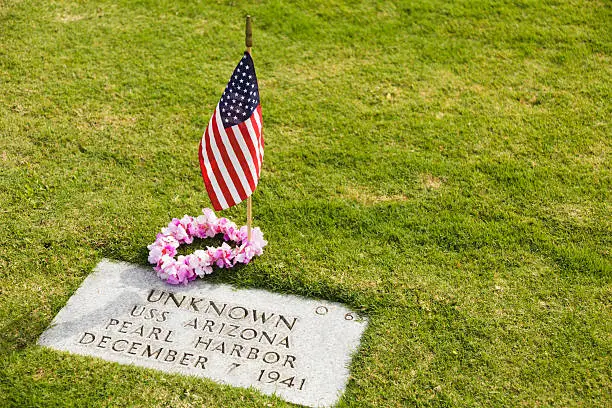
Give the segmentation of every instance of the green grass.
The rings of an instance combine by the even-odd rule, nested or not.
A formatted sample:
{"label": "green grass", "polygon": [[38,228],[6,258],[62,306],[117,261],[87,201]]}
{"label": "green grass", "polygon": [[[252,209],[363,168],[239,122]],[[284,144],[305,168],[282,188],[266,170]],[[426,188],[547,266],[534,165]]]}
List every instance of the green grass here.
{"label": "green grass", "polygon": [[[147,264],[146,246],[169,220],[210,206],[198,168],[196,144],[243,49],[244,14],[254,15],[254,57],[260,83],[265,125],[266,155],[260,185],[254,196],[254,216],[270,243],[264,255],[246,268],[213,276],[212,281],[340,301],[369,316],[370,323],[351,368],[352,376],[339,407],[460,406],[609,406],[612,400],[612,227],[611,223],[612,9],[608,1],[537,1],[269,2],[197,1],[37,2],[26,0],[0,0],[0,406],[170,406],[251,407],[292,405],[257,392],[57,352],[36,346],[36,339],[102,257]],[[244,204],[222,214],[244,224]]]}

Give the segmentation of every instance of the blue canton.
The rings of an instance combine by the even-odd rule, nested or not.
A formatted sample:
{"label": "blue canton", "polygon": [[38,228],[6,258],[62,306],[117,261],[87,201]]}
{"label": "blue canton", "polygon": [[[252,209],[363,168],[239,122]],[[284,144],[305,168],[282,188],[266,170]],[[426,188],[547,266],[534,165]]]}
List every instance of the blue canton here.
{"label": "blue canton", "polygon": [[249,53],[245,52],[243,57],[235,69],[221,98],[219,105],[219,109],[222,121],[225,128],[236,125],[247,120],[252,114],[259,104],[259,99],[258,86],[253,61]]}

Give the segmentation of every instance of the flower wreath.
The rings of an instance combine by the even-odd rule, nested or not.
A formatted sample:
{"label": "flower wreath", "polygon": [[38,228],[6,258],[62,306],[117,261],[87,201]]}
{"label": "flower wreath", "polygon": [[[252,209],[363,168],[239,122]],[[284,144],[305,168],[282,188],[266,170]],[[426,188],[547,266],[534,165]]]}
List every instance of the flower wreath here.
{"label": "flower wreath", "polygon": [[[237,227],[237,225],[226,218],[218,218],[212,210],[207,208],[202,210],[203,214],[196,218],[186,215],[181,219],[174,218],[156,237],[155,242],[147,247],[150,251],[148,261],[152,264],[159,277],[171,284],[184,284],[213,272],[213,265],[223,268],[231,268],[239,263],[248,264],[254,256],[261,255],[267,243],[263,238],[263,232],[258,228],[253,228],[251,232],[251,241],[248,240],[247,226]],[[180,255],[176,258],[177,248],[184,243],[189,244],[193,242],[194,237],[201,238],[213,237],[218,234],[223,234],[224,241],[233,241],[238,245],[233,248],[225,242],[219,247],[209,247],[205,250],[197,250],[186,256]]]}

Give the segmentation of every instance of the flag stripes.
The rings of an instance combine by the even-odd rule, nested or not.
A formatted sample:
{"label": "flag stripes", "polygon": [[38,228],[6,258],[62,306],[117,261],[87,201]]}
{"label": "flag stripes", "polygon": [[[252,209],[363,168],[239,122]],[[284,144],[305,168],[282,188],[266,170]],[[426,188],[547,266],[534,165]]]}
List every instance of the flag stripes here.
{"label": "flag stripes", "polygon": [[218,104],[200,142],[199,153],[200,165],[207,192],[215,210],[222,210],[237,204],[250,196],[257,186],[260,175],[263,158],[263,145],[261,104],[256,108],[247,120],[238,124],[225,128],[222,123],[219,105]]}

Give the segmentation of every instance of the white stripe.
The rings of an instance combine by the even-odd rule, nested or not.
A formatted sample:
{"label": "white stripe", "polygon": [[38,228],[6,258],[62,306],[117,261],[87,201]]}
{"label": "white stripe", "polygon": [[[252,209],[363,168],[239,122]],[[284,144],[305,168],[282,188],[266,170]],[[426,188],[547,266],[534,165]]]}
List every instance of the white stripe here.
{"label": "white stripe", "polygon": [[[203,151],[202,152],[203,160],[206,171],[208,177],[217,199],[222,208],[228,208],[227,203],[219,186],[216,180],[214,173],[211,168],[207,153],[206,146],[206,130],[204,134],[203,134],[201,143]],[[207,129],[207,131],[212,124],[212,116]]]}
{"label": "white stripe", "polygon": [[250,174],[255,186],[257,186],[258,177],[257,174],[254,162],[252,158],[251,154],[245,141],[244,136],[238,125],[232,126],[232,130],[236,136],[236,139],[241,149],[242,153],[249,168]]}
{"label": "white stripe", "polygon": [[259,152],[260,150],[259,142],[255,131],[251,122],[257,115],[253,115],[250,120],[248,120],[244,122],[248,130],[249,136],[251,140],[255,150],[255,156],[256,154],[255,160],[257,160],[259,170],[261,167],[261,161]]}
{"label": "white stripe", "polygon": [[[230,142],[229,138],[223,126],[220,121],[217,121],[217,128],[221,137],[222,141],[235,172],[238,177],[247,196],[251,196],[252,192],[246,176]],[[217,105],[216,114],[218,118],[222,118]],[[238,126],[233,126],[236,128]],[[240,134],[239,129],[238,132]]]}
{"label": "white stripe", "polygon": [[255,114],[254,116],[255,120],[257,123],[259,129],[262,130],[261,123],[260,114],[259,116],[258,109],[255,109],[256,116]]}
{"label": "white stripe", "polygon": [[[227,186],[230,193],[235,203],[238,203],[242,201],[224,164],[223,159],[219,150],[216,143],[212,129],[210,126],[209,131],[209,136],[211,143],[211,150],[216,161],[220,172],[221,172],[224,181]],[[216,118],[219,120],[221,119],[218,117]],[[212,116],[216,116],[216,113]]]}

